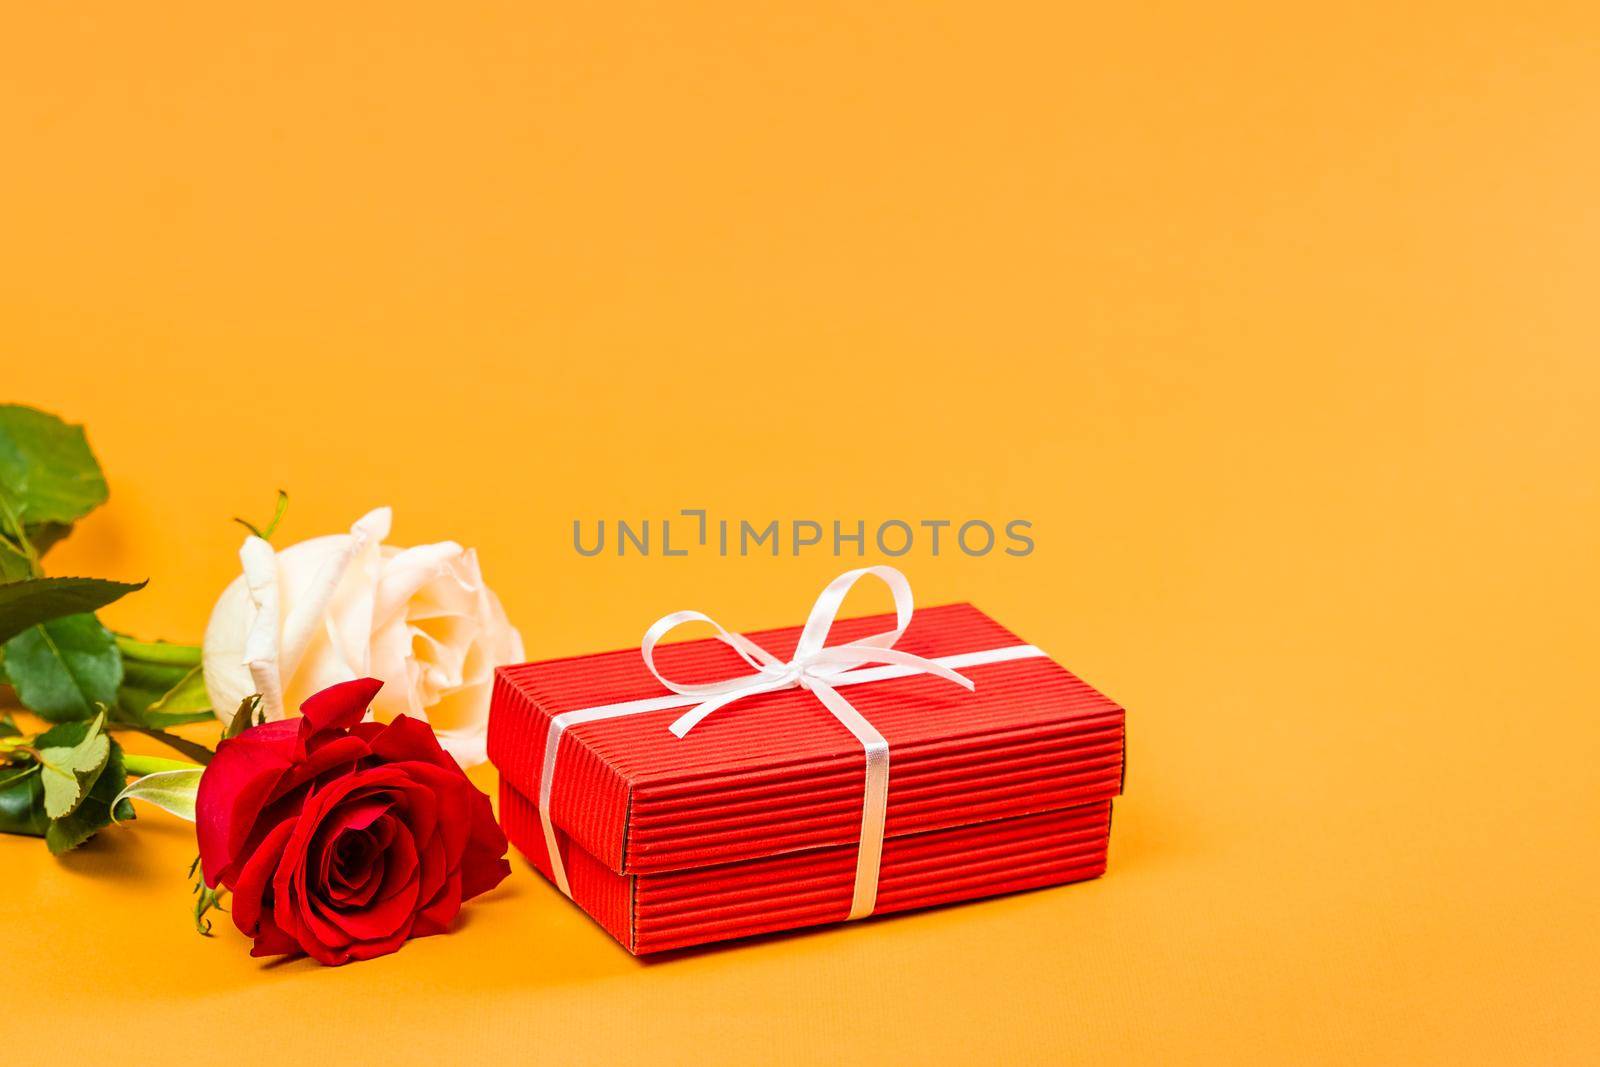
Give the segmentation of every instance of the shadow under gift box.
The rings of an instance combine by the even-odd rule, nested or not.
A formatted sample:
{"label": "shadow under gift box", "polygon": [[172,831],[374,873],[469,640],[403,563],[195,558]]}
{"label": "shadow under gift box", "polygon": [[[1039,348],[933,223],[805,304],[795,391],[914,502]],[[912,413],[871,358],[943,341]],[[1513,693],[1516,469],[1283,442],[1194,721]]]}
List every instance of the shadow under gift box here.
{"label": "shadow under gift box", "polygon": [[[560,738],[550,811],[574,901],[636,954],[845,920],[850,910],[863,803],[864,756],[861,744],[806,690],[792,689],[746,697],[716,712],[680,740],[667,730],[685,707],[571,725]],[[841,687],[839,691],[890,743],[890,776],[876,915],[1097,877],[1105,871],[1112,799],[1121,792],[1124,756],[1124,710],[1050,659],[1037,657],[963,668],[975,692],[926,674]],[[550,719],[566,711],[663,694],[636,649],[498,668],[487,745],[501,780],[500,820],[510,840],[548,878],[553,877],[536,803]],[[895,648],[931,658],[1024,644],[972,605],[957,604],[918,610]],[[749,674],[750,668],[725,643],[710,639],[657,647],[654,657],[664,674],[689,682],[715,681]],[[843,643],[894,627],[892,614],[836,621],[828,643]],[[801,626],[747,635],[781,659],[792,657]]]}

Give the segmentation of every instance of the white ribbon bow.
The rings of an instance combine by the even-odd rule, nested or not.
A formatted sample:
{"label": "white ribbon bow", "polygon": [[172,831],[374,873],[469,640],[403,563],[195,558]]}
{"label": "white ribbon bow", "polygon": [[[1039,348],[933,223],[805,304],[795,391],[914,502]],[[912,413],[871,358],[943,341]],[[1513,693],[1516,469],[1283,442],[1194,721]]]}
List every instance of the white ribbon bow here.
{"label": "white ribbon bow", "polygon": [[[861,742],[866,754],[864,802],[851,919],[870,915],[875,905],[889,782],[889,745],[885,738],[834,687],[851,683],[850,674],[869,664],[892,664],[941,677],[972,690],[975,683],[939,662],[893,649],[912,619],[913,601],[909,583],[901,571],[885,565],[851,570],[834,579],[817,598],[798,641],[794,657],[785,663],[743,635],[730,632],[698,610],[668,613],[647,630],[640,649],[649,671],[667,688],[682,695],[708,698],[673,722],[669,730],[680,739],[709,715],[742,698],[795,687],[809,690]],[[695,685],[675,682],[663,675],[654,662],[654,645],[676,627],[689,622],[706,622],[715,628],[717,638],[734,649],[757,673],[721,682]],[[896,628],[845,644],[829,646],[825,642],[847,593],[861,577],[869,574],[884,580],[894,595]]]}
{"label": "white ribbon bow", "polygon": [[[849,571],[832,580],[815,601],[791,660],[783,662],[741,634],[729,632],[713,619],[698,611],[680,611],[666,615],[651,626],[643,638],[641,652],[648,669],[667,688],[682,695],[707,698],[670,725],[671,733],[681,738],[706,717],[734,701],[760,693],[798,687],[812,691],[854,733],[856,721],[872,729],[836,691],[833,686],[851,684],[851,673],[868,664],[896,664],[936,675],[972,690],[975,686],[969,679],[936,661],[893,649],[911,621],[913,606],[910,584],[902,573],[890,566],[873,566]],[[656,644],[677,626],[696,621],[710,624],[717,632],[717,638],[734,649],[757,673],[721,682],[705,684],[678,683],[666,677],[655,665],[653,653]],[[825,643],[843,601],[857,581],[866,574],[880,578],[890,587],[895,603],[897,622],[896,628],[845,644],[829,646]]]}
{"label": "white ribbon bow", "polygon": [[[567,727],[578,723],[680,707],[690,707],[669,726],[680,739],[711,714],[745,697],[792,688],[808,689],[861,743],[866,755],[864,797],[854,891],[849,919],[871,915],[876,903],[889,782],[889,746],[883,735],[837,692],[837,687],[928,673],[973,690],[974,683],[954,669],[1045,655],[1035,646],[1021,645],[930,659],[894,649],[912,619],[913,597],[907,578],[894,567],[880,565],[851,570],[834,579],[817,598],[799,638],[793,659],[784,662],[743,635],[731,632],[700,611],[676,611],[657,620],[645,633],[640,649],[647,668],[673,695],[579,709],[552,717],[547,737],[538,802],[554,882],[570,898],[571,892],[550,817],[550,802],[560,738]],[[735,650],[756,672],[720,682],[694,684],[676,682],[663,675],[654,662],[654,646],[672,630],[689,622],[705,622],[715,628],[717,638]],[[825,643],[845,597],[857,581],[869,574],[888,584],[895,603],[896,628],[832,647]]]}

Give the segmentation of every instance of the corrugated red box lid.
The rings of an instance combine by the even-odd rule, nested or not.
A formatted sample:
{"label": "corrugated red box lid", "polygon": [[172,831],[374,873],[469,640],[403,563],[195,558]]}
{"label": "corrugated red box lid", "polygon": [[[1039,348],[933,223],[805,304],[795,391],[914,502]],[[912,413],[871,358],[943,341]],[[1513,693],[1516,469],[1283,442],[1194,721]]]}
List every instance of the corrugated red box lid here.
{"label": "corrugated red box lid", "polygon": [[[667,730],[684,708],[576,724],[562,734],[551,801],[551,821],[601,864],[619,875],[678,870],[853,843],[860,832],[864,758],[860,743],[807,691],[794,689],[748,697],[714,713],[681,740]],[[1120,793],[1124,751],[1124,709],[1051,660],[1040,657],[962,669],[977,685],[972,692],[935,677],[922,675],[842,687],[843,694],[889,741],[891,758],[887,838],[1102,802]],[[537,797],[549,719],[565,711],[664,694],[635,649],[498,668],[488,740],[489,754],[506,784],[527,797]],[[930,658],[1026,644],[969,603],[918,609],[896,648]],[[707,639],[657,647],[656,660],[665,675],[688,682],[717,681],[749,674],[749,667],[722,641]],[[828,643],[843,643],[894,627],[892,614],[835,621]],[[782,660],[791,658],[802,627],[795,626],[747,635]]]}

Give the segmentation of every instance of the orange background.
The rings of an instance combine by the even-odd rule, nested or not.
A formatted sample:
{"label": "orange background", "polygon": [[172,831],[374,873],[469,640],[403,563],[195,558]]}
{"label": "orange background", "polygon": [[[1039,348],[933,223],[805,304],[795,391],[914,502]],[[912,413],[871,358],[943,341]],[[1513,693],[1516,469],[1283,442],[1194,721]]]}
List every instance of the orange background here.
{"label": "orange background", "polygon": [[732,518],[1030,518],[1039,544],[1030,558],[905,557],[921,602],[972,599],[1130,707],[1130,774],[1102,881],[640,964],[519,863],[506,886],[471,906],[459,931],[344,970],[253,962],[232,927],[199,939],[186,916],[191,835],[157,812],[59,862],[34,841],[1,838],[9,1019],[85,1060],[100,1047],[266,1061],[808,1062],[1577,1063],[1594,1059],[1599,728],[1596,715],[1600,179],[1600,26],[1591,4],[1113,5],[811,3],[583,5],[74,4],[17,7],[0,44],[1,331],[7,395],[87,424],[113,496],[48,562],[52,570],[152,579],[107,618],[141,634],[194,640],[236,563],[235,513],[264,519],[278,485],[294,497],[281,541],[342,529],[371,505],[394,504],[399,543],[455,538],[475,546],[535,657],[626,646],[663,611],[700,606],[736,628],[797,622],[835,559],[580,559],[569,546],[572,518],[661,517],[695,505]]}

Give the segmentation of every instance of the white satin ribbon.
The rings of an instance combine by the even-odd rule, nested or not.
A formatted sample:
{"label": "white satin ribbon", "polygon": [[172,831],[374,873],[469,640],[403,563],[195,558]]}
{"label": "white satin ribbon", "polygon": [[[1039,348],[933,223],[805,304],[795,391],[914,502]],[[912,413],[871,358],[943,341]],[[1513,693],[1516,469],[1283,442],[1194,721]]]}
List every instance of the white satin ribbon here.
{"label": "white satin ribbon", "polygon": [[[670,731],[680,739],[708,716],[744,697],[793,688],[807,689],[860,741],[865,753],[864,801],[850,920],[869,916],[875,907],[885,823],[889,774],[889,745],[882,735],[837,691],[839,687],[929,673],[972,690],[975,684],[957,669],[1046,655],[1034,645],[1020,645],[929,659],[893,649],[911,621],[913,604],[909,582],[897,568],[879,565],[848,571],[830,582],[815,602],[790,661],[783,662],[741,634],[730,632],[699,611],[678,611],[662,617],[647,630],[640,648],[647,668],[673,695],[612,703],[561,713],[550,719],[537,802],[554,882],[565,895],[572,896],[550,815],[550,805],[560,738],[571,725],[682,707],[691,708],[671,724]],[[719,682],[694,684],[675,682],[658,671],[653,656],[655,645],[673,629],[688,622],[706,622],[755,672]],[[877,576],[889,586],[895,602],[896,628],[845,644],[827,646],[826,637],[849,590],[865,575]]]}

